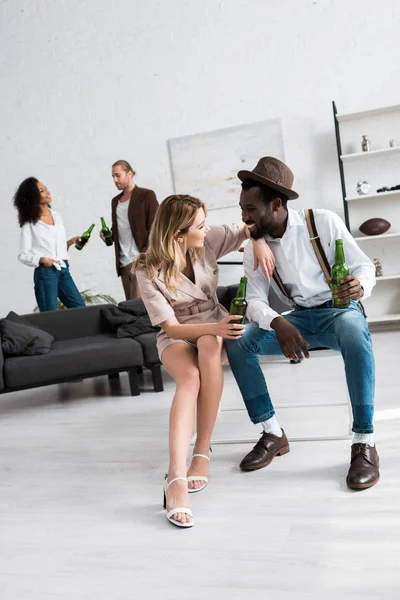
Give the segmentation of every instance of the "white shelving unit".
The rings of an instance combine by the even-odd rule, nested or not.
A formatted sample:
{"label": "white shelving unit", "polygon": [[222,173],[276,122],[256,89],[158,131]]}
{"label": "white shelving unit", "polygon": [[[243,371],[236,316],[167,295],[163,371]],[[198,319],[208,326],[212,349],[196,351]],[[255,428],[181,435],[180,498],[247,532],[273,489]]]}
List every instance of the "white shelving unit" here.
{"label": "white shelving unit", "polygon": [[363,119],[377,116],[382,115],[386,115],[395,112],[395,113],[400,112],[400,105],[393,105],[393,106],[371,109],[366,111],[362,111],[354,113],[350,113],[341,115],[336,113],[336,118],[338,122],[341,122],[350,120]]}
{"label": "white shelving unit", "polygon": [[[385,107],[348,114],[338,114],[333,102],[334,117],[340,175],[342,187],[344,212],[347,226],[362,249],[371,259],[379,258],[382,266],[383,276],[378,277],[372,296],[364,301],[369,323],[374,324],[385,324],[398,327],[400,323],[400,190],[377,193],[378,188],[400,186],[400,105]],[[362,235],[359,229],[360,225],[370,218],[384,218],[392,225],[386,233],[374,236]],[[366,195],[357,195],[357,181],[367,181],[370,185],[370,193]],[[367,135],[373,148],[368,152],[361,152],[362,135]],[[388,144],[390,139],[394,139],[398,145],[392,147]]]}
{"label": "white shelving unit", "polygon": [[357,242],[372,241],[374,241],[387,238],[399,237],[400,233],[384,233],[386,234],[382,234],[374,236],[370,236],[362,235],[364,236],[354,237],[354,238]]}
{"label": "white shelving unit", "polygon": [[362,158],[364,159],[374,157],[374,156],[386,154],[386,155],[398,152],[400,151],[400,147],[395,146],[397,147],[391,148],[392,147],[375,150],[372,150],[368,152],[361,152],[346,154],[341,155],[342,161],[346,161],[351,160]]}
{"label": "white shelving unit", "polygon": [[347,197],[344,199],[348,202],[354,201],[369,200],[379,200],[384,199],[389,197],[398,196],[399,202],[400,200],[400,190],[394,190],[396,191],[383,192],[375,194],[370,194],[362,196],[360,195],[351,197]]}
{"label": "white shelving unit", "polygon": [[376,278],[377,283],[381,281],[384,281],[396,279],[400,279],[400,274],[393,274],[395,275],[381,276]]}

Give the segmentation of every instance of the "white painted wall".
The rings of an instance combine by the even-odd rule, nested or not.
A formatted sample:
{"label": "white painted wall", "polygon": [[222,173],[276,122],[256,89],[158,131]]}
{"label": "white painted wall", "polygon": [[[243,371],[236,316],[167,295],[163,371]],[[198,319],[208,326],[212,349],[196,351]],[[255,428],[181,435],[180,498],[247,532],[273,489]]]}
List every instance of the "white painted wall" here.
{"label": "white painted wall", "polygon": [[[32,281],[33,271],[16,261],[19,231],[11,199],[20,180],[34,174],[51,189],[55,208],[62,213],[69,235],[79,234],[103,214],[109,222],[109,202],[115,192],[110,175],[110,164],[121,157],[131,161],[137,171],[137,184],[153,188],[161,200],[172,191],[166,139],[279,116],[282,120],[287,162],[295,172],[295,186],[301,197],[293,207],[320,206],[342,212],[331,105],[334,98],[341,113],[400,103],[398,58],[400,49],[398,0],[246,0],[124,0],[0,0],[0,139],[2,174],[0,182],[2,209],[0,225],[0,316],[11,309],[26,313],[35,306]],[[71,249],[71,270],[80,289],[90,288],[122,298],[122,288],[114,273],[112,249],[106,248],[96,237],[82,253]],[[223,278],[237,281],[238,274],[233,270]],[[215,212],[210,214],[210,223],[223,217]],[[232,211],[232,219],[239,218],[239,212]]]}

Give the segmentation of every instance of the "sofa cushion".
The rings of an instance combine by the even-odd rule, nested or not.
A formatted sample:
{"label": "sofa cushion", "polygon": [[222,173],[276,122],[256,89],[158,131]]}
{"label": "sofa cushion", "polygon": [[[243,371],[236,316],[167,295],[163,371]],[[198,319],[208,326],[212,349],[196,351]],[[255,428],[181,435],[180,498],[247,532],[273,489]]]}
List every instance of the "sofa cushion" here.
{"label": "sofa cushion", "polygon": [[68,340],[54,342],[49,353],[41,356],[23,357],[10,357],[5,360],[4,369],[5,384],[7,388],[12,388],[45,384],[69,378],[87,376],[98,373],[116,370],[128,370],[136,366],[143,365],[143,354],[140,344],[134,340],[128,338],[118,339],[112,334],[99,334],[99,335]]}
{"label": "sofa cushion", "polygon": [[52,335],[36,327],[31,326],[28,321],[11,311],[1,323],[2,347],[5,354],[16,356],[30,356],[48,353],[54,340]]}
{"label": "sofa cushion", "polygon": [[57,341],[88,336],[105,333],[112,333],[102,315],[102,308],[107,305],[97,305],[50,311],[25,315],[26,319],[30,325],[37,326],[53,335]]}

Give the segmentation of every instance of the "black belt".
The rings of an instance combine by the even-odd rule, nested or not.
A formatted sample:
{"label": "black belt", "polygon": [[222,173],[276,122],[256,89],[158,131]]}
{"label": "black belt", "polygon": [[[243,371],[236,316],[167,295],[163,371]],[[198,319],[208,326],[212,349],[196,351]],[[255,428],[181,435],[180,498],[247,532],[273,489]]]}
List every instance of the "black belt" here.
{"label": "black belt", "polygon": [[295,305],[295,310],[307,310],[316,309],[333,308],[333,304],[332,300],[330,300],[318,305],[314,306],[306,307],[296,304]]}
{"label": "black belt", "polygon": [[[295,304],[295,306],[294,310],[309,310],[329,308],[334,308],[332,299],[322,304],[310,307],[306,307]],[[366,319],[366,315],[365,310],[360,300],[357,304],[358,304],[360,311]]]}

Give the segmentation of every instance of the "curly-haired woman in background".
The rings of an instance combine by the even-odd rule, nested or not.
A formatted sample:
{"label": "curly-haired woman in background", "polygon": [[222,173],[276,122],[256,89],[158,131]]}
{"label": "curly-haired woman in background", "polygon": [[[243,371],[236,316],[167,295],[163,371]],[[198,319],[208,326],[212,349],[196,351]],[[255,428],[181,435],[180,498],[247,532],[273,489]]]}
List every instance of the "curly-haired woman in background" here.
{"label": "curly-haired woman in background", "polygon": [[33,177],[29,177],[21,183],[14,197],[14,205],[18,212],[18,218],[21,229],[20,244],[18,258],[22,263],[34,268],[34,290],[39,309],[43,312],[57,309],[57,299],[59,298],[66,308],[85,306],[84,302],[69,272],[68,256],[67,249],[78,241],[79,235],[67,240],[64,226],[60,214],[50,209],[51,196],[45,185]]}

